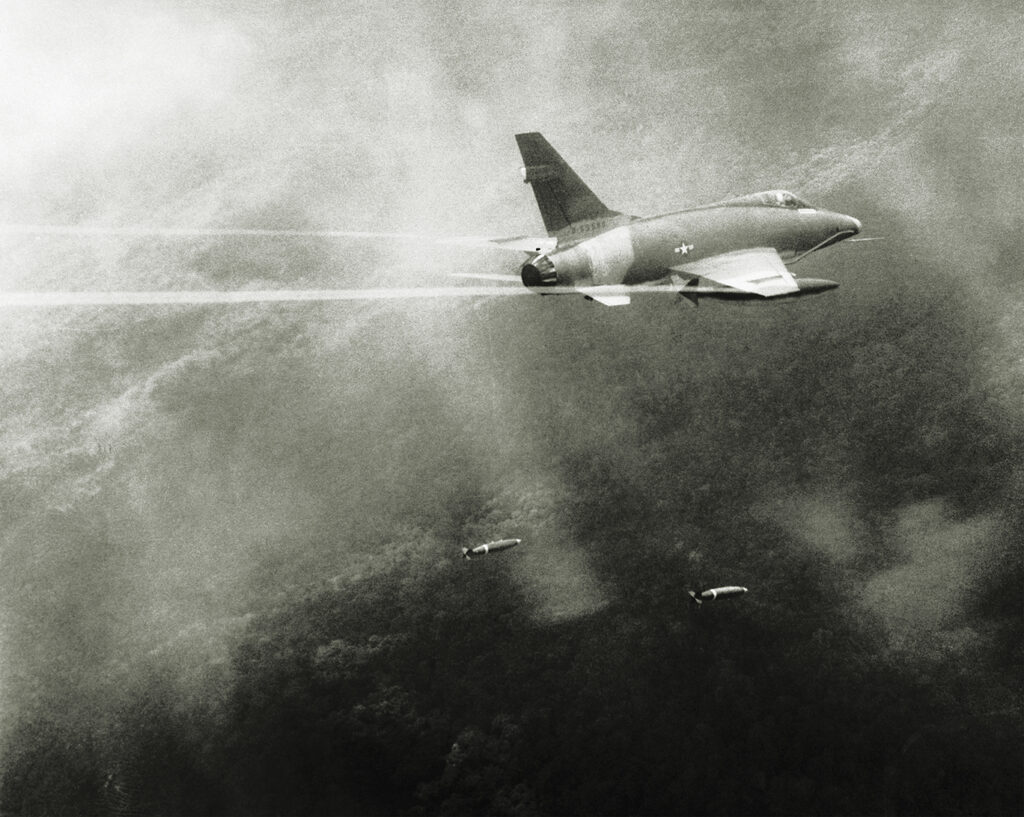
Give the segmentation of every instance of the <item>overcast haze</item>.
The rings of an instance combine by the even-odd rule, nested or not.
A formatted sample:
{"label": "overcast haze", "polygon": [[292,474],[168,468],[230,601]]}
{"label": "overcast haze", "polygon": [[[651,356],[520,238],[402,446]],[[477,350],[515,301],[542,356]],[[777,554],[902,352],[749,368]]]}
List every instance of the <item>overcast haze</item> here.
{"label": "overcast haze", "polygon": [[[540,130],[609,208],[646,216],[768,188],[790,188],[815,205],[856,216],[879,241],[837,246],[799,263],[796,273],[840,281],[839,290],[792,304],[682,306],[644,301],[612,310],[576,298],[4,310],[0,322],[0,811],[13,814],[242,813],[430,813],[1013,814],[1021,812],[1021,497],[1024,486],[1024,287],[1021,276],[1024,21],[1016,3],[440,3],[22,2],[3,0],[0,20],[0,223],[106,226],[401,231],[446,235],[524,235],[543,230],[512,134]],[[11,290],[449,286],[449,272],[516,272],[520,259],[485,250],[332,238],[28,236],[0,235],[0,288]],[[687,587],[745,584],[749,595],[691,610]],[[458,548],[510,535],[525,539],[519,549],[466,564]]]}

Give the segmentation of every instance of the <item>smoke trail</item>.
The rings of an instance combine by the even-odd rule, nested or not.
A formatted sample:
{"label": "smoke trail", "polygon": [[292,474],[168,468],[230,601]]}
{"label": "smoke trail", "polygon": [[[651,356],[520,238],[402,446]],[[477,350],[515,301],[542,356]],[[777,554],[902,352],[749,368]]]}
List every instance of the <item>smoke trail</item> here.
{"label": "smoke trail", "polygon": [[244,236],[261,237],[382,238],[446,242],[487,241],[484,237],[464,237],[450,238],[413,233],[399,233],[360,231],[236,228],[147,227],[137,226],[114,227],[79,225],[34,225],[6,224],[0,226],[0,235],[61,235],[85,237],[91,236],[160,237],[174,238],[179,237],[219,237]]}
{"label": "smoke trail", "polygon": [[230,290],[134,291],[63,291],[11,292],[0,293],[0,307],[40,307],[104,305],[186,305],[278,302],[372,300],[390,300],[416,298],[450,298],[532,294],[526,288],[472,287],[439,287],[430,288],[331,289],[297,290]]}
{"label": "smoke trail", "polygon": [[[509,296],[533,295],[532,290],[522,287],[468,287],[281,290],[228,290],[134,291],[33,291],[0,293],[0,308],[21,307],[45,307],[104,305],[177,305],[230,304],[276,302],[308,302],[370,300],[383,300]],[[603,295],[628,295],[652,293],[678,293],[680,287],[667,285],[640,287],[618,285],[592,288]],[[589,288],[547,287],[544,294],[564,294],[587,295]]]}

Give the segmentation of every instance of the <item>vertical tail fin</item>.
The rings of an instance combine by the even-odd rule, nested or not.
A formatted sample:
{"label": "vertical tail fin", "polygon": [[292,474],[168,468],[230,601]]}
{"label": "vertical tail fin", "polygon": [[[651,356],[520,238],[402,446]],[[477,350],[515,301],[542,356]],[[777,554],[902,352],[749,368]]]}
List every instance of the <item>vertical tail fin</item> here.
{"label": "vertical tail fin", "polygon": [[539,132],[516,134],[516,139],[524,164],[522,170],[524,181],[531,184],[546,229],[551,236],[577,222],[618,215],[603,204]]}

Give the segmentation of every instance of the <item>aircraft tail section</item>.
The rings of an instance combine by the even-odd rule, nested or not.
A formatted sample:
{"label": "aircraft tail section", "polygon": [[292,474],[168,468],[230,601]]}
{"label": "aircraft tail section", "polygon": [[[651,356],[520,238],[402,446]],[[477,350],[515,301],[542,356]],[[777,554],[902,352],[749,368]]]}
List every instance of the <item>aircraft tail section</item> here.
{"label": "aircraft tail section", "polygon": [[524,181],[531,184],[545,227],[551,236],[577,222],[620,215],[604,205],[539,132],[519,134],[515,136],[524,164],[522,170]]}

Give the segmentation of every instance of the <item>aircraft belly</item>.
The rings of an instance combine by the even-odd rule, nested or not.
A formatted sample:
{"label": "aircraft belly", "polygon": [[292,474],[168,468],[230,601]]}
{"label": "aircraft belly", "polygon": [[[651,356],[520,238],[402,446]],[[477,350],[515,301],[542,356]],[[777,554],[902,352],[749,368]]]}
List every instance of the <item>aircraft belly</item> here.
{"label": "aircraft belly", "polygon": [[628,227],[621,226],[599,235],[582,243],[580,247],[586,254],[592,274],[593,283],[598,286],[622,283],[626,275],[633,264],[635,256],[631,234]]}

